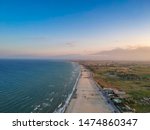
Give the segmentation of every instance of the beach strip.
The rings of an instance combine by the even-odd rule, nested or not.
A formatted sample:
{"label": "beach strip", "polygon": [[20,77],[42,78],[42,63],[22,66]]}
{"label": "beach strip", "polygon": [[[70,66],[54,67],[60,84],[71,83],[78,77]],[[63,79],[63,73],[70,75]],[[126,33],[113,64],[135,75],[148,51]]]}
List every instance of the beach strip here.
{"label": "beach strip", "polygon": [[110,108],[109,109],[109,105],[105,102],[103,97],[97,88],[97,87],[94,80],[93,79],[89,70],[85,69],[84,66],[81,66],[81,74],[75,90],[65,112],[68,113],[110,113],[112,112]]}

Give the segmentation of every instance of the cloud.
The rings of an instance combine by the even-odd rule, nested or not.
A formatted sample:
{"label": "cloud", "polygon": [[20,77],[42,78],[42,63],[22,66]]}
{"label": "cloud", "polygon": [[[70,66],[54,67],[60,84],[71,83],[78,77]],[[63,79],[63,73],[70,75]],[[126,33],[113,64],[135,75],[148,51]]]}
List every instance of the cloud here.
{"label": "cloud", "polygon": [[69,47],[74,47],[76,45],[72,42],[68,42],[64,44]]}
{"label": "cloud", "polygon": [[92,55],[98,59],[109,60],[130,60],[145,61],[150,61],[150,47],[140,47],[134,48],[130,47],[132,48],[127,48],[125,49],[121,48],[117,48],[110,50],[98,52],[98,53]]}

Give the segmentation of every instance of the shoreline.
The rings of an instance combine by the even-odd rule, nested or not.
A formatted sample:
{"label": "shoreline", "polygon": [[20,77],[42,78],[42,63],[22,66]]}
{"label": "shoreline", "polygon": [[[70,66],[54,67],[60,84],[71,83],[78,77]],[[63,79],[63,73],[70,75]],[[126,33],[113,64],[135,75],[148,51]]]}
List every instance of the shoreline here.
{"label": "shoreline", "polygon": [[75,89],[74,89],[70,100],[64,112],[67,113],[111,113],[112,111],[109,105],[106,103],[104,98],[102,94],[100,93],[98,88],[92,76],[91,72],[84,67],[85,66],[80,65],[80,76],[76,85]]}
{"label": "shoreline", "polygon": [[[65,112],[69,104],[70,104],[70,102],[75,92],[76,91],[77,85],[79,81],[81,75],[81,67],[80,67],[80,71],[77,77],[71,93],[69,95],[66,100],[65,104],[61,107],[53,112],[53,113],[65,113]],[[80,65],[79,65],[80,66]]]}

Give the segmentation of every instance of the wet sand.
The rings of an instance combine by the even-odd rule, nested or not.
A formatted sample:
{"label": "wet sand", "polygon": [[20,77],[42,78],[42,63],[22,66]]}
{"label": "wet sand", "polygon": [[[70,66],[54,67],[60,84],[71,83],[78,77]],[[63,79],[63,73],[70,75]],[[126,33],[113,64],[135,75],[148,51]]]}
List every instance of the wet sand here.
{"label": "wet sand", "polygon": [[111,111],[108,105],[104,100],[102,95],[100,93],[96,85],[91,76],[91,73],[82,66],[81,67],[81,75],[79,81],[77,85],[76,91],[75,91],[69,104],[65,112],[68,113],[110,113]]}

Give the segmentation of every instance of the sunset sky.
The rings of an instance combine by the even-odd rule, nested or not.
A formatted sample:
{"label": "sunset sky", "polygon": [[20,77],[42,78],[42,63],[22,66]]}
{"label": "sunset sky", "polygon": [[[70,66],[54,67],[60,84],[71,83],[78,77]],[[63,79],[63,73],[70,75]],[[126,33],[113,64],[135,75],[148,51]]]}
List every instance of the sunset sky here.
{"label": "sunset sky", "polygon": [[46,57],[46,58],[65,55],[65,56],[72,55],[88,55],[95,54],[102,51],[108,50],[112,50],[116,48],[121,48],[125,49],[145,47],[150,46],[150,0],[0,0],[0,58],[41,58]]}

